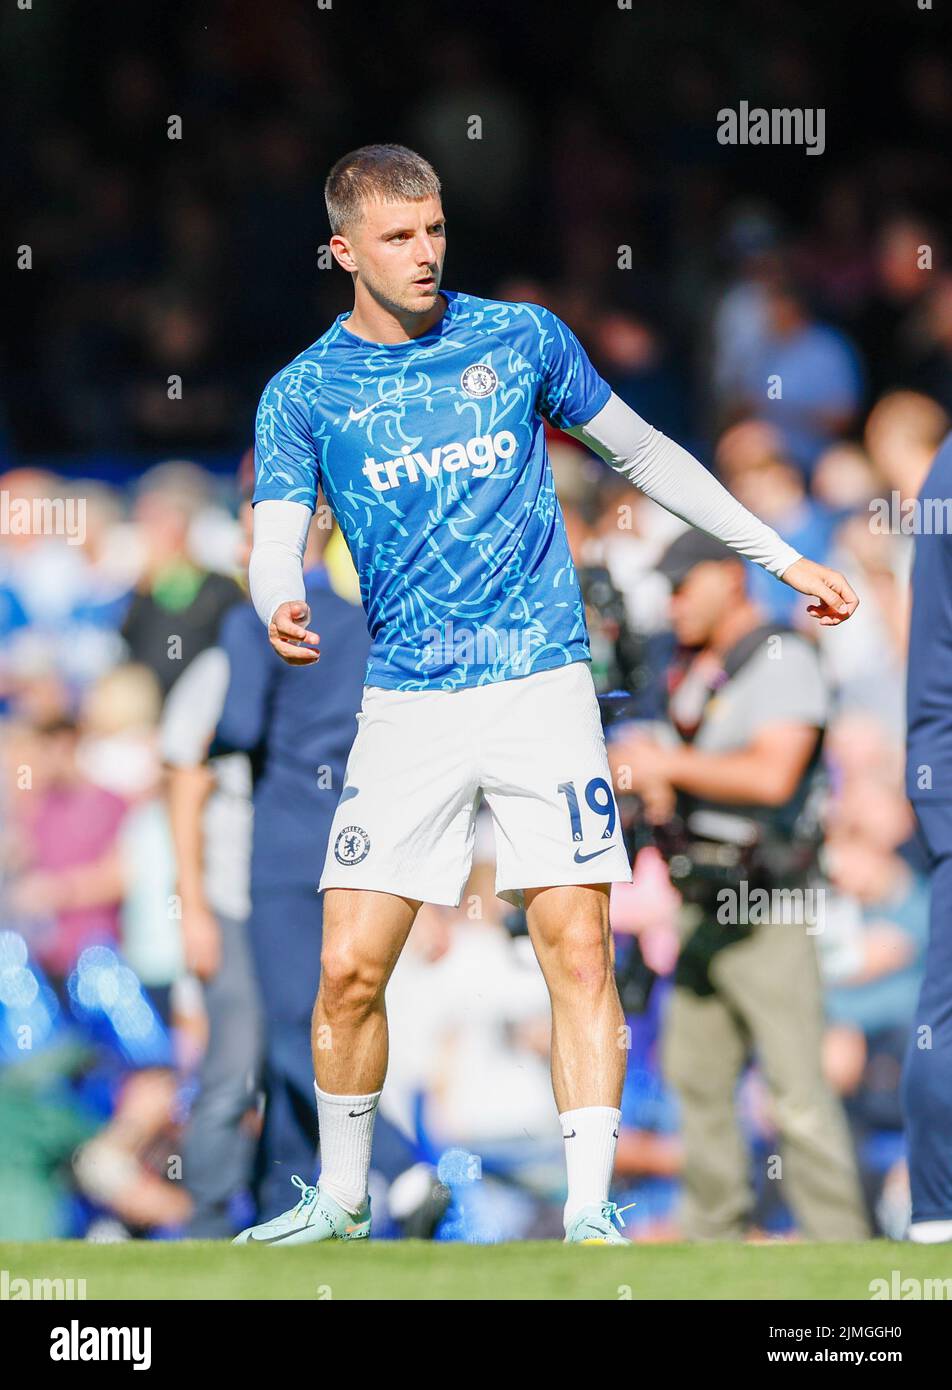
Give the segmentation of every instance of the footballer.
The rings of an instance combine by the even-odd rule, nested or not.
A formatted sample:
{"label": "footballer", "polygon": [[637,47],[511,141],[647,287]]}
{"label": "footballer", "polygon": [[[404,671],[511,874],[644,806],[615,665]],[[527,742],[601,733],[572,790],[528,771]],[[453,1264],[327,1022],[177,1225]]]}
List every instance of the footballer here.
{"label": "footballer", "polygon": [[386,1074],[388,1039],[384,991],[422,902],[458,905],[469,874],[477,809],[485,801],[495,830],[498,896],[525,907],[530,935],[552,1000],[552,1083],[567,1161],[566,1242],[624,1243],[619,1213],[609,1196],[626,1060],[608,917],[610,885],[631,880],[593,684],[584,608],[546,452],[543,420],[574,436],[650,497],[811,598],[810,613],[824,626],[848,619],[859,601],[844,577],[801,556],[732,497],[700,462],[625,405],[595,370],[573,332],[547,308],[440,289],[447,241],[439,178],[427,161],[406,147],[384,144],[361,148],[337,161],[325,183],[333,256],[354,282],[354,305],[267,384],[258,409],[251,595],[277,654],[295,666],[318,661],[320,640],[305,600],[301,555],[321,487],[353,555],[372,640],[358,725],[320,879],[324,900],[321,980],[313,1017],[314,1041],[330,1032],[333,1046],[312,1048],[322,1164],[317,1186],[295,1179],[301,1197],[284,1215],[240,1233],[237,1243],[287,1244],[368,1237],[372,1222],[367,1186],[374,1118]]}

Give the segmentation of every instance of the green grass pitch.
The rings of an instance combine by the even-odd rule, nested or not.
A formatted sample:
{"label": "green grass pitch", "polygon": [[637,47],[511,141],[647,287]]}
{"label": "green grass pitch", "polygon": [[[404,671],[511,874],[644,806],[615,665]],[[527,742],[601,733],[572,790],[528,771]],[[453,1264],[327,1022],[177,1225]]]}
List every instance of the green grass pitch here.
{"label": "green grass pitch", "polygon": [[0,1244],[0,1268],[10,1279],[85,1279],[87,1299],[156,1300],[248,1299],[343,1300],[508,1300],[729,1299],[870,1300],[870,1281],[894,1279],[952,1280],[952,1246],[920,1247],[883,1241],[851,1245],[638,1245],[630,1247],[566,1247],[556,1241],[485,1246],[399,1242],[332,1243],[283,1249],[250,1250],[215,1242],[135,1242],[113,1245],[61,1242]]}

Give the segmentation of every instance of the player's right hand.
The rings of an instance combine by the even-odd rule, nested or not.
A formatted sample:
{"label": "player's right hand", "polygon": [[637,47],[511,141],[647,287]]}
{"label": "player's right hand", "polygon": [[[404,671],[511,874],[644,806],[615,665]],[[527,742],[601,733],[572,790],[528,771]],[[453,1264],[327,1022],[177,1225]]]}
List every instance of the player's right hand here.
{"label": "player's right hand", "polygon": [[269,639],[273,648],[282,659],[292,666],[304,666],[314,664],[320,659],[319,646],[319,635],[307,629],[311,617],[309,606],[303,601],[295,600],[283,603],[274,612],[268,630]]}
{"label": "player's right hand", "polygon": [[823,626],[834,626],[846,621],[858,607],[859,599],[843,575],[836,571],[802,557],[784,571],[782,581],[802,594],[815,599],[815,603],[807,606],[807,611]]}

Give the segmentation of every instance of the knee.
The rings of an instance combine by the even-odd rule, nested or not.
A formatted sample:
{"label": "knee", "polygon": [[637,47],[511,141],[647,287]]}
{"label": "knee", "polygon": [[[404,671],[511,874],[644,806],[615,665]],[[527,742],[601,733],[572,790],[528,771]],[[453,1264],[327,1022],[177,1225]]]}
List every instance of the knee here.
{"label": "knee", "polygon": [[571,989],[575,993],[597,995],[613,982],[613,967],[608,938],[596,924],[570,927],[561,932],[557,941],[552,943],[547,953],[550,964],[550,984]]}
{"label": "knee", "polygon": [[320,998],[324,1011],[329,1017],[360,1016],[369,1012],[376,1006],[383,994],[385,983],[382,973],[374,962],[366,960],[349,945],[325,950],[321,962]]}

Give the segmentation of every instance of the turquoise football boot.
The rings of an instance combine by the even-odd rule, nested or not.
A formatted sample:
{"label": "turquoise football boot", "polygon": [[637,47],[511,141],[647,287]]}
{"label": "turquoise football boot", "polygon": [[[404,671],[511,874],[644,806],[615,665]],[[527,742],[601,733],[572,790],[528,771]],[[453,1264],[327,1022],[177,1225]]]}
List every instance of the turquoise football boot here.
{"label": "turquoise football boot", "polygon": [[370,1197],[366,1199],[360,1211],[355,1216],[344,1209],[329,1195],[321,1192],[320,1185],[308,1185],[297,1175],[293,1175],[292,1182],[302,1193],[301,1198],[293,1208],[267,1222],[247,1228],[234,1238],[233,1244],[293,1245],[334,1239],[343,1240],[359,1240],[369,1238],[371,1227]]}
{"label": "turquoise football boot", "polygon": [[621,1234],[613,1222],[617,1221],[619,1226],[625,1226],[620,1214],[635,1204],[620,1208],[614,1202],[606,1201],[601,1204],[590,1204],[582,1207],[571,1220],[567,1229],[564,1243],[625,1245],[632,1242]]}

